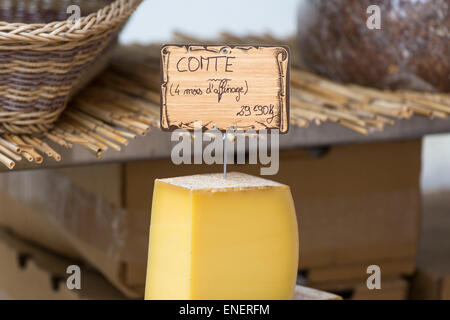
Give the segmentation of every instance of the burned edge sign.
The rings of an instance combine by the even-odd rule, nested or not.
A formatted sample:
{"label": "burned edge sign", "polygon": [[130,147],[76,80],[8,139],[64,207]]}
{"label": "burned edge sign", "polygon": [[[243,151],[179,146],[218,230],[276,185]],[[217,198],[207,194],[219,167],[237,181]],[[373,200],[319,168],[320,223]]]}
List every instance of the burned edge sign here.
{"label": "burned edge sign", "polygon": [[194,123],[200,123],[204,129],[216,128],[223,131],[228,129],[247,130],[279,129],[280,133],[288,133],[289,125],[289,80],[290,57],[289,48],[284,46],[251,46],[241,45],[237,46],[217,45],[206,46],[202,45],[164,45],[161,49],[161,128],[166,131],[172,131],[179,128],[190,130],[194,130]]}

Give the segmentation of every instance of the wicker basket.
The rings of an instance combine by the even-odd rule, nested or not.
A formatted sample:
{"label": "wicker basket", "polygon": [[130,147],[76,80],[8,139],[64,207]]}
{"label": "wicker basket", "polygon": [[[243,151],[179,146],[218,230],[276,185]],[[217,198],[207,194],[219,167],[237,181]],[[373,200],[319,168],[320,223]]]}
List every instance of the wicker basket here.
{"label": "wicker basket", "polygon": [[[126,21],[142,0],[1,0],[0,17],[0,25],[0,131],[22,134],[44,132],[50,129],[66,106],[68,100],[80,87],[106,64],[109,50],[117,38],[118,33]],[[76,22],[68,20],[67,8],[71,5],[79,5],[82,18]]]}

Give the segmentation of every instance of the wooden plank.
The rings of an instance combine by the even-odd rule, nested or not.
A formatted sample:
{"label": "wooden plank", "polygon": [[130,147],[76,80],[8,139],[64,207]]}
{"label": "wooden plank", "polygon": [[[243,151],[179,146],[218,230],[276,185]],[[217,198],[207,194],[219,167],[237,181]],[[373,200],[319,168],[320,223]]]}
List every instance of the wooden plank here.
{"label": "wooden plank", "polygon": [[[364,280],[369,276],[366,271],[368,266],[372,263],[359,263],[359,264],[340,266],[335,266],[319,268],[312,268],[307,274],[308,283],[314,284],[331,282],[336,281]],[[413,258],[408,259],[401,259],[389,261],[383,261],[379,262],[382,272],[383,277],[393,277],[403,275],[411,275],[415,270],[415,262]]]}
{"label": "wooden plank", "polygon": [[343,299],[339,296],[334,294],[319,290],[302,286],[298,285],[297,285],[295,289],[295,292],[293,300],[341,300]]}
{"label": "wooden plank", "polygon": [[356,300],[404,300],[408,298],[409,286],[409,282],[402,278],[396,277],[398,278],[387,277],[389,278],[383,278],[381,282],[381,289],[377,290],[377,289],[370,290],[368,289],[365,281],[347,282],[333,282],[314,285],[312,284],[307,284],[319,290],[325,290],[328,292],[332,292],[341,296],[345,299]]}
{"label": "wooden plank", "polygon": [[[115,300],[126,298],[102,276],[98,273],[93,271],[92,268],[75,260],[55,254],[21,238],[3,228],[0,228],[0,255],[2,258],[0,262],[0,288],[9,298],[16,299],[33,300],[38,299],[47,300],[97,300],[112,299]],[[79,265],[81,269],[82,277],[82,290],[69,290],[66,286],[66,280],[68,276],[67,267],[74,264]]]}
{"label": "wooden plank", "polygon": [[246,130],[279,129],[281,133],[287,133],[289,126],[289,48],[281,46],[247,46],[243,45],[235,46],[217,45],[211,46],[189,45],[164,45],[161,50],[161,62],[162,66],[161,75],[161,128],[166,131],[171,131],[178,128],[193,130],[195,122],[201,122],[201,126],[205,129],[216,128],[223,131],[234,127],[239,130]]}

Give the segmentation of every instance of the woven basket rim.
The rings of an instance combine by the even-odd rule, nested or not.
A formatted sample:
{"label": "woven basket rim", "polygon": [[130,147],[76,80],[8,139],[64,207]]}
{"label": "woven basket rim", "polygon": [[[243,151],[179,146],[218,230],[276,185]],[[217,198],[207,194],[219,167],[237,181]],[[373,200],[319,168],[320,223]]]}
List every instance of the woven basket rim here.
{"label": "woven basket rim", "polygon": [[80,17],[79,24],[80,28],[75,28],[72,22],[68,20],[56,21],[48,23],[35,23],[31,24],[23,23],[11,23],[0,20],[0,43],[11,42],[31,43],[35,44],[40,43],[45,43],[49,44],[54,41],[75,42],[81,41],[100,29],[107,29],[111,21],[106,19],[109,17],[114,20],[123,19],[134,11],[143,0],[115,0],[115,1],[86,16]]}

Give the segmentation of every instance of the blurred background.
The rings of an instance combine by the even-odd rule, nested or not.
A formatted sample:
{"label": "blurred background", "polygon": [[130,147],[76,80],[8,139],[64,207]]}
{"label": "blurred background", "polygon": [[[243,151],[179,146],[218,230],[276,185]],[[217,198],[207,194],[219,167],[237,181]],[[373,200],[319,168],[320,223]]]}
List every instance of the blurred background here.
{"label": "blurred background", "polygon": [[[394,128],[387,126],[386,132],[365,136],[333,123],[313,124],[304,129],[293,125],[280,156],[280,173],[268,178],[290,185],[295,203],[299,223],[300,247],[299,284],[337,294],[347,299],[450,299],[450,134],[421,135],[423,131],[450,131],[433,129],[445,127],[448,120],[414,117],[396,121]],[[0,173],[0,298],[11,299],[141,299],[144,291],[153,180],[157,178],[221,171],[221,166],[174,166],[166,155],[170,153],[168,136],[153,128],[146,138],[138,137],[116,157],[106,153],[103,163],[84,156],[89,152],[64,155],[74,167]],[[149,67],[160,47],[146,45],[172,42],[176,32],[195,38],[215,41],[225,32],[237,37],[256,36],[271,42],[272,36],[282,43],[289,43],[300,56],[296,40],[299,36],[298,26],[307,25],[302,16],[309,0],[230,0],[223,2],[204,0],[144,0],[120,35],[120,43],[127,48],[115,55],[105,74],[119,76],[124,80],[156,81],[159,91],[159,59],[156,68]],[[400,4],[431,4],[425,16],[428,25],[434,28],[438,17],[450,26],[447,1],[373,0],[377,4],[390,3],[395,9]],[[83,290],[67,290],[65,269],[70,263],[82,266]],[[372,264],[381,265],[383,290],[368,290],[366,268]],[[244,165],[229,168],[257,175],[260,167]],[[304,37],[312,39],[318,34],[301,27]],[[320,56],[340,51],[330,46],[330,50],[318,51]],[[416,38],[414,33],[408,41],[413,44]],[[159,96],[153,89],[144,92]],[[356,7],[361,1],[349,0]],[[434,9],[438,3],[445,9]],[[391,140],[389,132],[397,134]]]}

